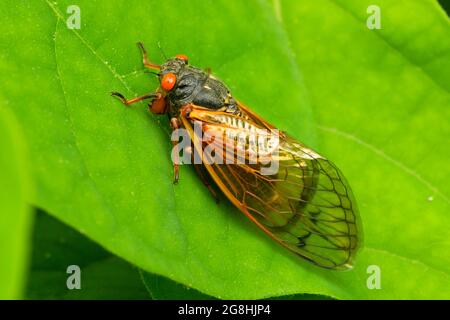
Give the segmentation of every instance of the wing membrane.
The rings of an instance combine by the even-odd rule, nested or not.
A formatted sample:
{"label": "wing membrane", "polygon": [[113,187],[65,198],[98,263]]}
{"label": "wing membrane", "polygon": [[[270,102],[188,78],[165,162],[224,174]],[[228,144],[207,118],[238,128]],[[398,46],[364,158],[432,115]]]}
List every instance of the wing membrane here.
{"label": "wing membrane", "polygon": [[[356,204],[349,186],[342,174],[334,164],[289,136],[281,134],[277,158],[280,169],[273,175],[262,175],[260,170],[263,165],[260,161],[253,164],[243,163],[221,164],[213,163],[205,165],[212,178],[229,199],[246,215],[271,237],[296,254],[322,267],[334,269],[351,269],[353,259],[361,241],[361,231]],[[192,112],[181,120],[193,138],[194,132],[192,126],[193,121],[201,121],[204,132],[213,130],[217,136],[223,135],[225,129],[242,131],[249,130],[253,127],[268,129],[275,128],[243,106],[241,115],[230,115],[192,106]],[[223,141],[216,139],[198,147],[200,152],[209,144],[218,144],[222,145]]]}

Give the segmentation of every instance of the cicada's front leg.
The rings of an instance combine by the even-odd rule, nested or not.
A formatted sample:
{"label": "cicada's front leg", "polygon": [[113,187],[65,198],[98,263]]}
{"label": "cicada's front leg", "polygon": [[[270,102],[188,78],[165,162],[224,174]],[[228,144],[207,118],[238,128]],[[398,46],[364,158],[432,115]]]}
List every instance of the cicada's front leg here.
{"label": "cicada's front leg", "polygon": [[[173,153],[172,153],[174,157],[173,162],[174,178],[173,183],[175,184],[178,182],[179,178],[179,162],[180,162],[179,158],[178,141],[176,141],[172,140],[173,149]],[[170,118],[170,124],[172,128],[173,132],[174,131],[180,128],[180,124],[179,120],[175,117]]]}
{"label": "cicada's front leg", "polygon": [[122,103],[126,106],[142,101],[148,99],[152,99],[151,103],[148,104],[149,110],[153,113],[158,114],[162,114],[166,113],[167,109],[167,105],[164,98],[160,92],[150,93],[130,99],[125,98],[121,93],[117,92],[112,92],[111,95],[118,98]]}
{"label": "cicada's front leg", "polygon": [[112,92],[111,95],[118,98],[123,104],[127,106],[143,100],[149,99],[153,99],[158,98],[160,94],[158,93],[149,93],[130,99],[125,98],[121,93],[117,92]]}

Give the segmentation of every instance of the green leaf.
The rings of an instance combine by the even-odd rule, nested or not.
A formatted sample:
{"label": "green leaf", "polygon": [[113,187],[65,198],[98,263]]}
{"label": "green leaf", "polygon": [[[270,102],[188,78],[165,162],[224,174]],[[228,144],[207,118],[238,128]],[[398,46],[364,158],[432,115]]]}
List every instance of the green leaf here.
{"label": "green leaf", "polygon": [[[158,300],[210,300],[215,298],[204,294],[196,290],[170,280],[164,277],[142,271],[142,279],[153,299]],[[300,294],[296,295],[281,296],[274,298],[270,298],[268,299],[287,300],[326,300],[330,298],[322,295]]]}
{"label": "green leaf", "polygon": [[[289,2],[281,9],[283,25],[288,35],[309,91],[321,140],[321,149],[334,156],[335,161],[347,175],[359,201],[365,232],[365,249],[358,262],[363,265],[375,264],[381,266],[383,281],[382,290],[373,292],[375,297],[410,298],[448,298],[450,293],[446,288],[450,282],[449,218],[450,169],[446,163],[450,155],[448,147],[450,104],[450,20],[434,1],[378,1],[381,11],[382,30],[370,30],[365,27],[366,9],[372,1],[327,1],[320,7],[310,4],[298,6]],[[311,23],[332,12],[334,17],[318,27]],[[420,283],[420,291],[412,289]],[[337,34],[336,30],[346,30]]]}
{"label": "green leaf", "polygon": [[11,113],[0,104],[0,250],[1,254],[0,263],[0,299],[16,299],[20,298],[22,294],[22,290],[26,277],[26,270],[28,259],[29,231],[31,220],[31,215],[27,201],[30,196],[31,186],[28,163],[26,160],[26,148],[20,128]]}
{"label": "green leaf", "polygon": [[439,3],[443,9],[447,14],[447,16],[450,12],[450,1],[448,0],[438,0]]}
{"label": "green leaf", "polygon": [[[2,22],[1,31],[9,41],[2,40],[0,65],[4,96],[22,123],[32,148],[34,176],[39,187],[34,202],[120,256],[142,268],[219,298],[261,298],[299,293],[323,294],[339,298],[448,298],[450,260],[448,235],[449,179],[447,138],[449,109],[448,78],[449,20],[435,1],[381,2],[382,30],[368,30],[365,22],[368,2],[358,1],[214,1],[147,1],[143,3],[103,1],[77,1],[81,11],[81,30],[69,30],[65,23],[69,2],[36,1],[28,4],[13,2],[1,8]],[[194,65],[211,68],[230,88],[236,97],[267,119],[330,158],[342,169],[353,188],[358,201],[365,230],[366,249],[359,255],[354,271],[342,273],[319,269],[292,256],[264,235],[230,204],[224,200],[218,206],[189,167],[182,167],[180,185],[173,186],[167,119],[150,115],[141,107],[125,108],[108,95],[113,89],[132,97],[155,89],[158,82],[150,75],[143,74],[140,55],[133,43],[140,40],[145,43],[153,60],[160,62],[158,40],[167,54],[186,53]],[[366,285],[368,265],[381,267],[382,290],[369,290]]]}
{"label": "green leaf", "polygon": [[[26,295],[27,299],[149,299],[149,296],[141,280],[137,269],[125,261],[111,254],[73,229],[65,225],[40,210],[36,216],[34,229],[32,259]],[[67,278],[71,275],[66,272],[69,265],[76,265],[80,267],[81,289],[68,289],[66,284]]]}
{"label": "green leaf", "polygon": [[141,273],[143,282],[144,282],[152,298],[156,300],[210,300],[215,298],[204,294],[196,290],[170,280],[164,277],[142,271]]}
{"label": "green leaf", "polygon": [[[34,227],[32,258],[26,293],[27,299],[150,299],[214,299],[214,297],[208,296],[161,276],[138,270],[123,260],[111,254],[73,229],[56,220],[41,210],[37,210]],[[68,266],[74,264],[79,265],[81,272],[81,290],[69,290],[65,284],[69,276],[66,272]],[[323,296],[301,295],[286,298],[293,299],[323,299]]]}

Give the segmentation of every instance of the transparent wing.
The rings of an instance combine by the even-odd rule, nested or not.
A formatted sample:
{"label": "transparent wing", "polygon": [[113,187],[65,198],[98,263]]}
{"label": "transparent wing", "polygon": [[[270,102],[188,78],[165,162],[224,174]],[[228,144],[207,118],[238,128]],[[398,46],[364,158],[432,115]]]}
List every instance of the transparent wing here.
{"label": "transparent wing", "polygon": [[[290,250],[313,263],[322,267],[334,269],[351,269],[353,259],[361,242],[362,234],[356,204],[349,186],[339,169],[332,163],[294,139],[282,134],[280,138],[277,156],[278,171],[270,175],[261,174],[262,163],[248,164],[205,164],[208,171],[219,187],[236,206],[271,237]],[[245,130],[255,125],[260,126],[262,120],[258,118],[253,121],[252,116],[247,113],[248,117],[241,117],[235,121],[224,121],[224,115],[202,109],[192,113],[189,119],[182,119],[185,127],[189,127],[194,119],[202,122],[204,131],[215,131],[218,136],[225,130]],[[264,128],[273,127],[267,123]],[[220,143],[216,140],[208,144]]]}

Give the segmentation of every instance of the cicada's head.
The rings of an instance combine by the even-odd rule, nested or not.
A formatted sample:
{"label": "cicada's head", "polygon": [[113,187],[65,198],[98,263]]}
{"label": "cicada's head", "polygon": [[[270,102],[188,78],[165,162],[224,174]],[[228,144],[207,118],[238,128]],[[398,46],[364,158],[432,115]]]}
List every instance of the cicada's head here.
{"label": "cicada's head", "polygon": [[157,75],[160,83],[160,87],[157,91],[159,98],[153,101],[150,107],[151,111],[155,113],[164,113],[168,112],[172,114],[176,114],[181,106],[191,102],[196,89],[208,76],[204,71],[188,65],[188,57],[183,54],[179,54],[174,57],[167,60],[161,65],[150,62],[147,58],[147,54],[141,43],[139,43],[143,53],[144,59],[144,65],[148,68],[155,69],[159,71]]}
{"label": "cicada's head", "polygon": [[160,84],[160,86],[156,93],[160,96],[150,106],[151,111],[155,113],[168,113],[172,116],[176,116],[182,107],[192,103],[215,109],[222,107],[228,98],[228,90],[223,83],[211,76],[210,72],[189,65],[187,56],[183,54],[179,54],[172,58],[168,59],[161,65],[150,62],[147,58],[147,54],[141,43],[140,46],[143,53],[144,65],[148,68],[159,70],[157,74]]}
{"label": "cicada's head", "polygon": [[209,75],[203,70],[188,65],[188,57],[182,54],[178,54],[174,58],[168,59],[165,63],[161,65],[161,68],[158,74],[161,90],[166,98],[166,102],[170,105],[171,110],[176,113],[179,109],[181,107],[193,101],[200,91],[199,87],[202,86]]}
{"label": "cicada's head", "polygon": [[180,54],[172,58],[167,60],[161,67],[159,74],[159,78],[161,89],[165,91],[165,92],[169,92],[174,89],[179,81],[180,77],[188,63],[188,58],[186,55]]}

